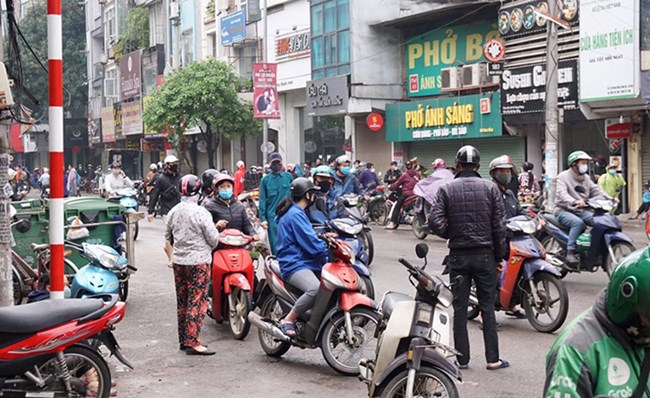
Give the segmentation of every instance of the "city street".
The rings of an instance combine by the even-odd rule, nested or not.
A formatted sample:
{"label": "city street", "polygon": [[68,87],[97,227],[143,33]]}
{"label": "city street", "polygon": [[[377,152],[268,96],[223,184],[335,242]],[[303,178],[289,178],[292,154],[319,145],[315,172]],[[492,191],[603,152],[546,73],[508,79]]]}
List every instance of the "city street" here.
{"label": "city street", "polygon": [[[272,396],[277,397],[305,396],[314,397],[367,397],[366,386],[356,379],[340,376],[328,367],[319,350],[303,350],[292,348],[280,361],[265,356],[259,344],[255,327],[244,342],[232,340],[227,325],[219,325],[207,318],[202,334],[202,342],[218,352],[213,357],[192,357],[178,351],[173,276],[171,269],[167,268],[162,251],[162,220],[156,219],[153,223],[141,222],[140,237],[136,244],[138,272],[132,278],[126,319],[117,325],[116,334],[124,353],[135,366],[135,370],[128,370],[112,358],[110,362],[115,373],[118,397],[182,397],[203,396],[212,393],[228,397]],[[485,370],[482,336],[478,323],[470,321],[469,327],[472,349],[470,369],[463,372],[463,381],[459,388],[462,397],[509,397],[540,396],[543,387],[545,355],[558,334],[539,334],[524,320],[512,319],[501,313],[496,316],[501,325],[500,334],[501,356],[511,362],[512,367],[495,373]],[[416,261],[414,247],[417,242],[408,226],[397,231],[373,230],[376,254],[372,268],[378,299],[387,289],[413,294],[405,270],[396,260],[403,256]],[[595,295],[606,285],[606,275],[601,270],[595,274],[569,275],[566,280],[570,298],[569,320],[591,306]],[[440,264],[446,252],[444,244],[439,238],[428,237],[426,241],[431,246],[429,271],[439,273],[443,270]],[[638,248],[647,243],[639,222],[632,227],[626,226],[625,231],[631,234]]]}

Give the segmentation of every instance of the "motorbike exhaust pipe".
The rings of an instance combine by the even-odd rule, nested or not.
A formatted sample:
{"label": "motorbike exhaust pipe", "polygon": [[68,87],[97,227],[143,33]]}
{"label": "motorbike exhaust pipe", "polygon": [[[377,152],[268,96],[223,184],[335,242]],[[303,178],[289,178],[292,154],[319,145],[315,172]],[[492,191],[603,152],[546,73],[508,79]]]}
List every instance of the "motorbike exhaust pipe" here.
{"label": "motorbike exhaust pipe", "polygon": [[254,312],[249,312],[248,317],[248,321],[259,329],[267,333],[273,335],[277,339],[281,341],[288,342],[292,339],[284,334],[281,329],[269,322],[264,320],[260,315]]}

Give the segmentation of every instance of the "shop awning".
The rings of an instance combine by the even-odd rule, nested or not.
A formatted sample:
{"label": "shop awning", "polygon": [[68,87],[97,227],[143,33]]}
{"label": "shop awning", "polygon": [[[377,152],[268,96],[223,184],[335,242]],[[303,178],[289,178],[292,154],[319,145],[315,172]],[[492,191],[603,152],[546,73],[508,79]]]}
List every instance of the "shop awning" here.
{"label": "shop awning", "polygon": [[460,1],[454,0],[440,1],[440,0],[426,5],[429,10],[422,12],[418,12],[416,3],[412,7],[412,12],[408,15],[393,19],[385,20],[370,24],[370,26],[377,27],[393,27],[398,29],[409,28],[422,22],[430,22],[437,19],[449,21],[450,17],[470,12],[482,5],[487,7],[493,5],[496,7],[500,6],[501,0],[476,0]]}

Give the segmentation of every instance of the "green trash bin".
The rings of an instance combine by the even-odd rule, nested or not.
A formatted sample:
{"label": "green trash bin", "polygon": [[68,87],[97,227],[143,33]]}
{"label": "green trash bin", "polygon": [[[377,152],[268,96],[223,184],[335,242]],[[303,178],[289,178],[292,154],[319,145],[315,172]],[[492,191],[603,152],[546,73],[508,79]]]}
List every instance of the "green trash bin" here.
{"label": "green trash bin", "polygon": [[35,253],[33,252],[31,247],[32,243],[40,244],[49,243],[48,215],[45,207],[25,207],[19,202],[12,202],[12,206],[17,209],[17,214],[14,216],[16,220],[27,220],[31,222],[31,227],[27,232],[23,233],[19,232],[15,227],[12,230],[15,242],[13,249],[18,255],[30,265],[35,268],[37,266]]}

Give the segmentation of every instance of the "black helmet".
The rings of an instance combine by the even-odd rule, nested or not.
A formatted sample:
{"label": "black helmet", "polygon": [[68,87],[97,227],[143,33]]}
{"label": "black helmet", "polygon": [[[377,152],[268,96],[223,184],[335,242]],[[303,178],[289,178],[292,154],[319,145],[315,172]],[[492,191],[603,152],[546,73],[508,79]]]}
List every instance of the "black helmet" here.
{"label": "black helmet", "polygon": [[211,189],[214,179],[220,174],[217,170],[213,169],[208,169],[203,172],[201,180],[203,189],[207,189],[207,190]]}
{"label": "black helmet", "polygon": [[179,189],[182,196],[188,197],[193,196],[199,193],[201,186],[201,182],[197,176],[189,174],[182,177],[179,183]]}
{"label": "black helmet", "polygon": [[534,165],[532,163],[528,162],[524,162],[522,166],[522,168],[525,172],[529,172],[533,170],[534,169]]}
{"label": "black helmet", "polygon": [[480,163],[480,152],[474,147],[470,145],[467,145],[460,148],[457,153],[456,158],[457,161],[462,164],[476,164]]}
{"label": "black helmet", "polygon": [[319,191],[320,187],[314,185],[313,182],[306,178],[302,177],[297,177],[292,183],[290,189],[293,199],[299,199],[305,196],[306,193],[313,191]]}

